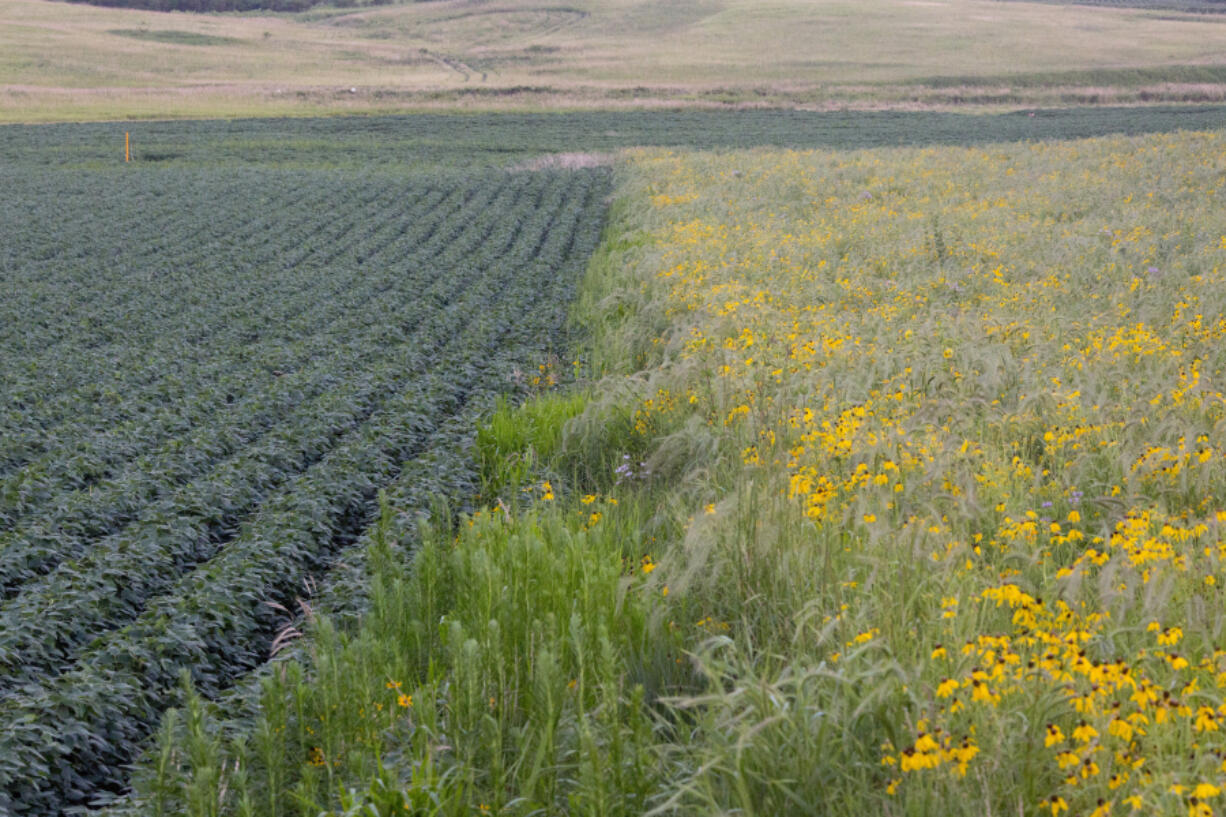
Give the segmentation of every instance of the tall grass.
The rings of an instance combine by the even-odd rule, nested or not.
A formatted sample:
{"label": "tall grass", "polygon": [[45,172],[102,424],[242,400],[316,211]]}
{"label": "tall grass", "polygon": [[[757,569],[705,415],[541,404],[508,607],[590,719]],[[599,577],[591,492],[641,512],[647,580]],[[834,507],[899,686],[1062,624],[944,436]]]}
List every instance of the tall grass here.
{"label": "tall grass", "polygon": [[697,715],[693,741],[662,747],[681,774],[665,802],[683,813],[1004,813],[1211,812],[1226,772],[1217,721],[1222,715],[1220,525],[1225,519],[1221,334],[1224,330],[1219,133],[966,150],[642,156],[625,193],[647,204],[635,223],[651,240],[629,288],[668,317],[668,330],[650,336],[659,360],[642,385],[635,430],[662,445],[699,419],[720,441],[715,483],[722,500],[697,518],[661,569],[717,638],[693,650],[708,691],[670,702]]}

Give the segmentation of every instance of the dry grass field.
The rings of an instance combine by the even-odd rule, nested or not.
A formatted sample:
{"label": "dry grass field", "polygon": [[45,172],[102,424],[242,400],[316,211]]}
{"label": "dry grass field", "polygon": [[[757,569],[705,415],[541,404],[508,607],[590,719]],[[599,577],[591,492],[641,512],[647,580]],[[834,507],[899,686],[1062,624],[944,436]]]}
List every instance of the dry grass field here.
{"label": "dry grass field", "polygon": [[360,9],[318,9],[298,14],[197,15],[100,8],[39,0],[0,0],[0,118],[2,122],[383,112],[440,108],[514,109],[758,105],[816,108],[994,108],[1060,104],[1219,101],[1226,98],[1226,16],[989,0],[682,0],[668,4],[641,0],[572,0],[568,6],[540,5],[538,0],[451,0]]}

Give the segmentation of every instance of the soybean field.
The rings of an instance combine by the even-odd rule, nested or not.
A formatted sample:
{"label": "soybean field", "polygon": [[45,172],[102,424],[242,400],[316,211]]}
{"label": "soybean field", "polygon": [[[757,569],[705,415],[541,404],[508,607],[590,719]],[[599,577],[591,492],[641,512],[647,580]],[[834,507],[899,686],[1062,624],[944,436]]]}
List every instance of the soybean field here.
{"label": "soybean field", "polygon": [[218,690],[266,659],[290,605],[325,574],[370,523],[380,488],[413,495],[396,506],[427,512],[434,497],[469,494],[461,444],[468,420],[555,348],[575,279],[599,234],[609,175],[604,169],[421,176],[247,170],[9,176],[0,268],[0,381],[4,382],[0,472],[0,812],[52,814],[123,785],[124,765],[170,701],[184,669],[206,690]]}
{"label": "soybean field", "polygon": [[[90,123],[0,127],[0,182],[9,174],[63,169],[82,173],[111,173],[124,159],[124,132],[131,133],[133,157],[141,167],[185,170],[191,168],[229,173],[232,168],[324,169],[367,172],[375,168],[436,174],[443,170],[505,167],[549,153],[615,151],[632,145],[721,150],[760,147],[848,149],[929,145],[968,145],[1221,128],[1226,122],[1226,106],[1076,107],[987,114],[968,114],[927,111],[680,110],[674,111],[597,111],[539,114],[421,114],[405,116]],[[1209,68],[1189,78],[1200,82],[1214,78]],[[15,194],[5,200],[17,204]]]}

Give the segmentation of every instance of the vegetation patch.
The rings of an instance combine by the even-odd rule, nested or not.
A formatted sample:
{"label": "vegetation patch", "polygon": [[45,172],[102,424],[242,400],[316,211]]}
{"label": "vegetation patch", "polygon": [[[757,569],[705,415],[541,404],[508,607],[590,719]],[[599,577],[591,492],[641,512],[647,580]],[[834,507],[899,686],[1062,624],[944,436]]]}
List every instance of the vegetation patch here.
{"label": "vegetation patch", "polygon": [[[1226,1],[1222,0],[1036,0],[1040,2],[1062,5],[1076,5],[1098,7],[1109,9],[1123,9],[1130,8],[1200,14],[1214,14],[1226,12]],[[1002,0],[1002,2],[1014,2],[1017,0]]]}
{"label": "vegetation patch", "polygon": [[[174,813],[383,813],[827,813],[1211,814],[1223,788],[1221,615],[1221,527],[1226,518],[1226,460],[1215,431],[1226,416],[1221,222],[1222,134],[1188,134],[983,148],[635,155],[622,176],[610,233],[591,263],[574,319],[586,329],[587,392],[503,408],[482,432],[483,460],[498,497],[454,526],[429,527],[414,555],[372,543],[373,612],[348,636],[318,622],[318,652],[270,684],[253,733],[231,711],[196,702],[167,726],[144,793]],[[278,735],[267,750],[249,735]]]}
{"label": "vegetation patch", "polygon": [[207,46],[237,44],[243,40],[231,37],[212,35],[180,30],[156,30],[141,28],[139,29],[110,29],[107,33],[130,38],[179,45]]}
{"label": "vegetation patch", "polygon": [[112,170],[123,159],[124,134],[129,131],[135,159],[150,155],[180,170],[224,167],[361,172],[374,169],[451,174],[510,165],[528,168],[605,162],[617,150],[638,145],[710,150],[762,147],[851,149],[894,146],[977,145],[1004,142],[1077,139],[1108,134],[1145,134],[1221,127],[1226,110],[1223,106],[1172,106],[1053,108],[994,114],[966,114],[923,111],[803,111],[772,109],[739,110],[593,111],[544,114],[418,114],[409,116],[294,118],[75,124],[0,127],[0,148],[25,167],[95,172]]}
{"label": "vegetation patch", "polygon": [[[1223,421],[1222,134],[1212,132],[982,145],[987,136],[1175,126],[1208,114],[1168,109],[1145,121],[1107,110],[975,118],[775,112],[416,118],[149,124],[137,132],[138,162],[115,160],[117,125],[5,129],[8,273],[15,282],[0,324],[6,397],[0,466],[0,810],[38,815],[113,801],[111,814],[606,813],[1048,813],[1102,809],[1198,814],[1222,787],[1220,611],[1220,542],[1226,502],[1218,429]],[[598,152],[628,143],[870,145],[904,138],[925,147],[859,150],[635,151],[616,166],[619,188],[600,249],[611,171],[546,161],[530,173],[514,167],[556,143]],[[129,764],[147,749],[128,797]],[[177,153],[152,166],[138,151]]]}
{"label": "vegetation patch", "polygon": [[5,429],[0,453],[0,811],[17,815],[58,813],[122,791],[131,760],[165,709],[176,702],[183,671],[203,695],[216,696],[285,645],[288,611],[308,609],[333,568],[359,553],[381,488],[395,501],[409,531],[445,497],[468,501],[481,485],[470,451],[473,423],[502,393],[532,391],[529,373],[560,344],[563,319],[583,262],[597,242],[608,186],[607,170],[417,175],[367,173],[363,178],[314,172],[197,172],[139,163],[120,176],[9,170],[7,191],[23,206],[6,222],[13,295],[4,302]]}
{"label": "vegetation patch", "polygon": [[1226,84],[1226,66],[1200,65],[1180,65],[1151,68],[1121,68],[1075,71],[1024,73],[995,76],[947,76],[927,77],[914,82],[932,88],[1004,86],[1022,88],[1067,87],[1073,86],[1092,87],[1133,87],[1165,83],[1186,84]]}
{"label": "vegetation patch", "polygon": [[[210,13],[215,12],[301,12],[321,4],[324,0],[69,0],[67,1],[112,8],[121,8],[168,12]],[[329,3],[329,5],[343,5],[350,6],[383,4],[389,0],[369,0],[363,3],[356,0],[342,0],[341,3]],[[181,44],[198,45],[203,43],[187,42]]]}
{"label": "vegetation patch", "polygon": [[[489,503],[505,505],[503,498],[516,502],[516,492],[554,463],[565,423],[583,411],[586,398],[580,393],[546,395],[516,408],[502,400],[490,417],[482,422],[476,437],[476,451],[482,479],[482,495]],[[543,372],[548,367],[542,366],[542,374],[533,376],[537,379],[554,377]]]}

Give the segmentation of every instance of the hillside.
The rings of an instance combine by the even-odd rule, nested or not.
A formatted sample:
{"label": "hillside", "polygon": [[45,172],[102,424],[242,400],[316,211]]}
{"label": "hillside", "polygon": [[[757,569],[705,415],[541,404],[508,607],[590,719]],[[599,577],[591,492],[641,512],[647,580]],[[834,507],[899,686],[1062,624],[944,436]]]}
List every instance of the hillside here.
{"label": "hillside", "polygon": [[1219,101],[1226,96],[1226,21],[1221,15],[987,0],[768,0],[685,0],[664,4],[639,0],[577,0],[565,6],[544,6],[530,0],[487,2],[460,0],[360,8],[317,8],[297,13],[188,14],[88,6],[35,0],[0,0],[0,121],[12,121],[387,112],[428,108],[546,108],[764,105],[814,108],[938,108]]}

